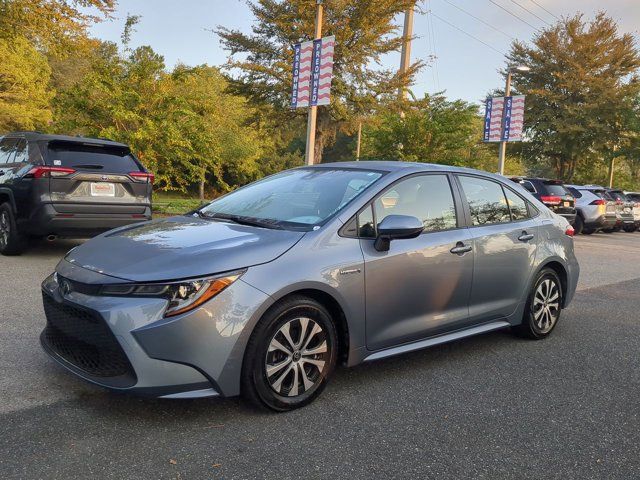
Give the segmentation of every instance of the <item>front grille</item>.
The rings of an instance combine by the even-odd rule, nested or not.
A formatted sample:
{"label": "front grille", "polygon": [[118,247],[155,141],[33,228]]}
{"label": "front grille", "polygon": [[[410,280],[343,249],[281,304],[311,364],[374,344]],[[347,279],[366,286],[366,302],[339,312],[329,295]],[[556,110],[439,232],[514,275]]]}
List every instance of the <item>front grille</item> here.
{"label": "front grille", "polygon": [[132,367],[123,350],[112,332],[97,313],[65,303],[58,303],[48,295],[43,293],[44,308],[47,319],[47,325],[42,338],[46,346],[74,367],[90,376],[105,379],[112,378],[114,382],[106,382],[120,387],[135,385],[136,378]]}

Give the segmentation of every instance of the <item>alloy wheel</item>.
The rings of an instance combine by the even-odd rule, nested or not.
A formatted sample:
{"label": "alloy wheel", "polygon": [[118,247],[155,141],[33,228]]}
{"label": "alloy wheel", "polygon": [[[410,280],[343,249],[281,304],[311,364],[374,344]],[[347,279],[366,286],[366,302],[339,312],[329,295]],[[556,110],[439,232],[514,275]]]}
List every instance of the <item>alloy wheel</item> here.
{"label": "alloy wheel", "polygon": [[0,248],[4,248],[8,245],[11,231],[11,226],[9,217],[7,211],[0,212]]}
{"label": "alloy wheel", "polygon": [[330,352],[328,348],[326,331],[315,321],[306,317],[299,317],[286,322],[275,334],[270,341],[265,360],[265,373],[270,387],[278,394],[282,396],[293,397],[300,395],[308,391],[321,381],[328,365]]}
{"label": "alloy wheel", "polygon": [[560,311],[560,290],[556,282],[549,278],[545,278],[538,286],[535,293],[532,306],[533,318],[535,324],[541,333],[547,333],[552,329],[559,317]]}

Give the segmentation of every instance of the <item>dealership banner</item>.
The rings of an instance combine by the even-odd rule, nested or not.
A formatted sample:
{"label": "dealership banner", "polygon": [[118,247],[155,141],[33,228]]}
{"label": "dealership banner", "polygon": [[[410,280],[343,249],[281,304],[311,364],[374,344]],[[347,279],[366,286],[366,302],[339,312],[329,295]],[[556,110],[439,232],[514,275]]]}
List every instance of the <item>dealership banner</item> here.
{"label": "dealership banner", "polygon": [[291,103],[291,109],[320,105],[328,105],[330,100],[333,66],[333,57],[335,42],[334,35],[317,40],[304,42],[294,45],[293,74],[293,81]]}
{"label": "dealership banner", "polygon": [[483,141],[488,142],[513,141],[521,141],[524,121],[524,115],[525,95],[518,96],[498,97],[487,98],[485,112]]}

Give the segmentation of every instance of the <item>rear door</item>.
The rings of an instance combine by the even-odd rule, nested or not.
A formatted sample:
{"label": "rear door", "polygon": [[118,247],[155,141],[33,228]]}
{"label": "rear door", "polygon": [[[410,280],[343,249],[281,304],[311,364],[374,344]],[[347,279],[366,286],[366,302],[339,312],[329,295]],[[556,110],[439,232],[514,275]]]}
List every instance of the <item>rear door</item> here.
{"label": "rear door", "polygon": [[49,188],[52,202],[56,211],[62,213],[85,214],[142,214],[151,203],[152,177],[146,173],[127,147],[100,144],[60,141],[51,141],[46,147],[46,164],[54,169],[50,173]]}
{"label": "rear door", "polygon": [[469,306],[470,322],[477,323],[505,317],[513,313],[525,294],[529,277],[534,264],[538,240],[538,221],[534,217],[538,213],[522,196],[499,182],[485,177],[469,175],[457,175],[466,204],[470,224],[469,231],[472,238],[474,255],[474,272]]}

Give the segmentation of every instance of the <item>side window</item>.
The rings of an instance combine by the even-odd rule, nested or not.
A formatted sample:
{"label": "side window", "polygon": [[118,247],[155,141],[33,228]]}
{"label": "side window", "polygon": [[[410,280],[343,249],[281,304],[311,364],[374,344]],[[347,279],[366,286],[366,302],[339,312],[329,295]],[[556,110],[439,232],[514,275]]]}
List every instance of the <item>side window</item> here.
{"label": "side window", "polygon": [[437,174],[415,176],[399,182],[381,195],[374,202],[375,219],[378,224],[388,215],[408,215],[416,217],[422,221],[426,232],[431,232],[457,228],[457,220],[454,199],[447,175]]}
{"label": "side window", "polygon": [[27,144],[26,140],[22,139],[17,142],[16,148],[16,152],[14,158],[9,160],[13,163],[28,163]]}
{"label": "side window", "polygon": [[525,189],[531,193],[536,193],[536,190],[534,186],[530,181],[524,180],[521,183],[521,184]]}
{"label": "side window", "polygon": [[358,236],[366,238],[376,238],[376,229],[374,223],[372,209],[371,205],[370,205],[358,215]]}
{"label": "side window", "polygon": [[510,221],[510,213],[508,204],[501,185],[495,182],[475,177],[465,176],[459,176],[459,178],[469,205],[473,226],[502,223]]}
{"label": "side window", "polygon": [[13,161],[13,157],[15,152],[14,148],[16,144],[17,140],[13,138],[4,138],[0,143],[0,164],[5,164]]}
{"label": "side window", "polygon": [[509,189],[505,187],[505,191],[508,205],[511,213],[511,217],[512,221],[515,221],[527,219],[530,216],[528,211],[526,201],[516,194]]}

